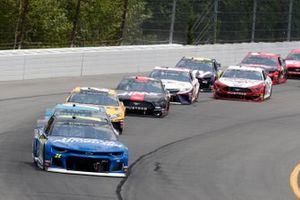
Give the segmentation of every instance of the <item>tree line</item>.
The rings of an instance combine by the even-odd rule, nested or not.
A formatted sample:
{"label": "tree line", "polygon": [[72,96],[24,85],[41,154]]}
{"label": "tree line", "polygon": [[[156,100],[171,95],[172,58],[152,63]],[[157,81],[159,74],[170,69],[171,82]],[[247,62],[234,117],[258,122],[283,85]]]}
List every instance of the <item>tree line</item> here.
{"label": "tree line", "polygon": [[[40,48],[55,47],[69,47],[138,44],[168,43],[172,11],[173,0],[0,0],[0,49]],[[249,42],[251,38],[251,30],[253,22],[253,0],[218,0],[218,9],[215,13],[214,6],[215,0],[177,0],[174,31],[174,43],[190,44],[213,43],[213,32],[216,31],[216,42]],[[255,41],[281,41],[286,39],[289,9],[288,5],[291,0],[257,0],[256,35]],[[291,38],[295,40],[300,39],[300,0],[293,0],[293,10],[291,30]]]}

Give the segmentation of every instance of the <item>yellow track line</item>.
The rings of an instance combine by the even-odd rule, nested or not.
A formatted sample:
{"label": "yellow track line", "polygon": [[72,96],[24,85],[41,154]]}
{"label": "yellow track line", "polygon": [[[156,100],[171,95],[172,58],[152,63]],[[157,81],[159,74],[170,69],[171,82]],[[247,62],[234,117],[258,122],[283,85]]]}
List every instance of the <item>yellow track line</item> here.
{"label": "yellow track line", "polygon": [[298,183],[298,178],[300,171],[300,164],[298,164],[293,170],[290,176],[290,186],[296,197],[296,198],[300,200],[300,189]]}

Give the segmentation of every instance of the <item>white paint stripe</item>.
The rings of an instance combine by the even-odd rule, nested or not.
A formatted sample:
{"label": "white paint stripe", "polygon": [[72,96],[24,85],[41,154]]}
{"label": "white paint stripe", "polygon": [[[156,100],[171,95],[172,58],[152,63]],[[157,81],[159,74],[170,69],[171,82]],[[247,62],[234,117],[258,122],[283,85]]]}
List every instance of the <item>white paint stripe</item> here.
{"label": "white paint stripe", "polygon": [[71,174],[84,175],[95,176],[112,177],[126,177],[126,174],[118,173],[102,173],[90,172],[78,171],[68,170],[56,168],[48,168],[47,171],[51,172],[62,173]]}

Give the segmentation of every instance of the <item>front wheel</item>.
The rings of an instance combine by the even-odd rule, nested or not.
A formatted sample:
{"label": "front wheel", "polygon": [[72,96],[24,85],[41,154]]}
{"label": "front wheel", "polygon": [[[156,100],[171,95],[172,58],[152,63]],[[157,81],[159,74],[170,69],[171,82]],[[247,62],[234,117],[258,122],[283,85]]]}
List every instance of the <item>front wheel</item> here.
{"label": "front wheel", "polygon": [[162,111],[154,111],[154,113],[153,113],[155,117],[159,118],[163,117],[163,115]]}

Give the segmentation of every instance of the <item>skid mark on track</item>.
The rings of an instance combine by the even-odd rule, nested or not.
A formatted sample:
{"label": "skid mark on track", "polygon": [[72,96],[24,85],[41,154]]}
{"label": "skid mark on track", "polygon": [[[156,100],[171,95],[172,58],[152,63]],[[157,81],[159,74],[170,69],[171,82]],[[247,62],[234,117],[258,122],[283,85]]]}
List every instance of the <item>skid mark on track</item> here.
{"label": "skid mark on track", "polygon": [[154,172],[159,172],[161,167],[160,168],[160,164],[161,163],[157,162],[155,164]]}
{"label": "skid mark on track", "polygon": [[[118,200],[123,200],[122,193],[121,195],[122,189],[122,188],[130,176],[135,166],[141,161],[162,150],[173,145],[190,140],[197,137],[202,136],[202,137],[209,136],[212,134],[220,133],[223,129],[223,133],[224,133],[229,130],[239,127],[245,126],[250,124],[261,123],[268,121],[276,120],[280,119],[289,118],[299,117],[300,113],[295,113],[293,114],[281,116],[277,116],[269,118],[261,119],[257,119],[233,125],[232,125],[214,130],[195,135],[185,138],[166,144],[156,149],[141,156],[136,160],[129,166],[127,176],[121,180],[116,189],[116,193],[117,197]],[[299,172],[300,170],[300,165],[299,167]]]}

